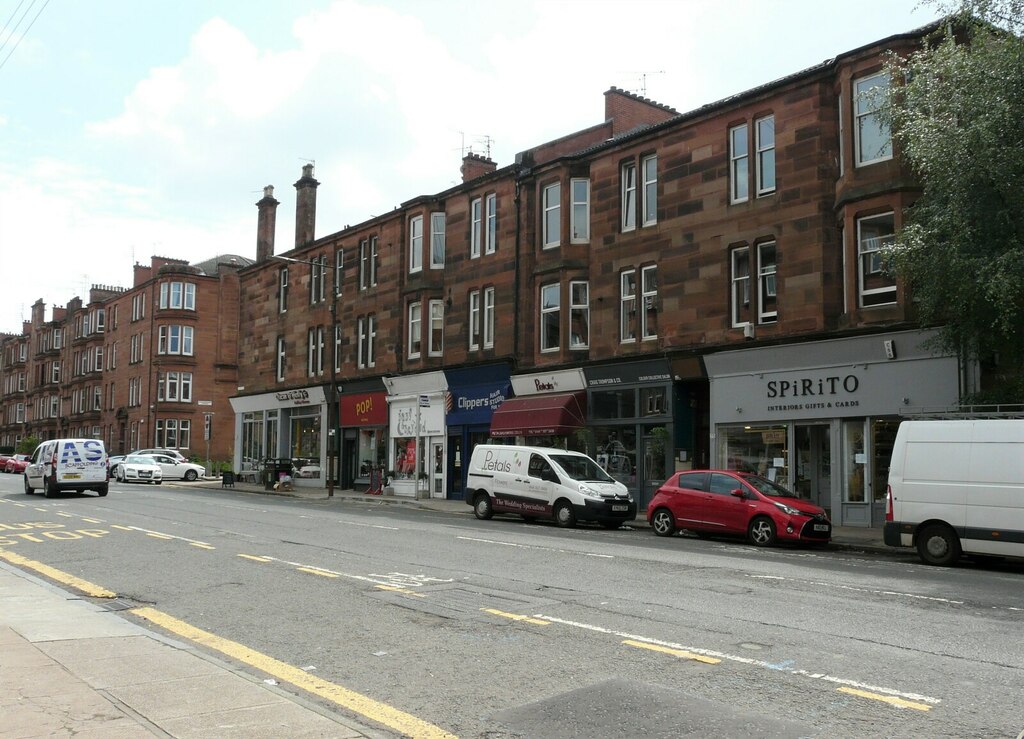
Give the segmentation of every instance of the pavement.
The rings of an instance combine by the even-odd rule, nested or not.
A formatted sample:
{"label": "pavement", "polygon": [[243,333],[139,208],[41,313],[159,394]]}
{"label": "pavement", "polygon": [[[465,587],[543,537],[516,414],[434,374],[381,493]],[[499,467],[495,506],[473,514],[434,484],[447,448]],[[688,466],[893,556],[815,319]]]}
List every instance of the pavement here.
{"label": "pavement", "polygon": [[[193,643],[181,642],[119,616],[116,599],[88,598],[60,588],[0,558],[0,738],[65,737],[115,739],[133,737],[232,738],[326,737],[375,739],[396,735],[390,730],[344,716],[281,689],[275,681],[248,674],[248,670],[199,650]],[[462,500],[418,499],[335,490],[330,498],[339,505],[393,505],[471,515],[471,508]],[[883,544],[880,529],[835,528],[830,549],[894,552]],[[327,489],[301,487],[283,494],[265,490],[261,485],[235,483],[234,491],[305,499],[328,500]],[[221,489],[220,481],[208,479],[181,485]],[[633,526],[646,529],[646,518],[639,516]]]}

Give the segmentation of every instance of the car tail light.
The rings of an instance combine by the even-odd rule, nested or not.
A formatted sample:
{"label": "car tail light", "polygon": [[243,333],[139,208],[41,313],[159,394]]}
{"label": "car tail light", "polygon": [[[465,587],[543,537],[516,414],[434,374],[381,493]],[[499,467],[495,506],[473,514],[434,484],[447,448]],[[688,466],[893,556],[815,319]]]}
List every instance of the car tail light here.
{"label": "car tail light", "polygon": [[885,520],[890,522],[894,520],[893,509],[893,505],[891,485],[887,485],[886,504]]}

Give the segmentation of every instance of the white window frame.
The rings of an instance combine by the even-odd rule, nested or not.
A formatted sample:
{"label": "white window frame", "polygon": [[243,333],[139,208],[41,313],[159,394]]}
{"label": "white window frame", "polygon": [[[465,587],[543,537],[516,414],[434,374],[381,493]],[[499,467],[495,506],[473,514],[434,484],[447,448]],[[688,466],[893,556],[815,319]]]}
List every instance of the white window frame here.
{"label": "white window frame", "polygon": [[371,368],[375,366],[374,350],[375,336],[375,314],[369,314],[358,318],[358,356],[357,360],[360,368]]}
{"label": "white window frame", "polygon": [[409,262],[409,274],[421,272],[423,268],[423,215],[418,215],[410,218],[409,223]]}
{"label": "white window frame", "polygon": [[542,209],[543,213],[542,234],[542,245],[544,249],[557,248],[560,244],[561,218],[560,214],[561,202],[560,197],[561,182],[557,182],[544,186],[542,193]]}
{"label": "white window frame", "polygon": [[282,314],[287,312],[288,293],[289,283],[289,274],[288,267],[282,267],[279,271],[278,287],[279,295],[278,294],[279,302],[278,311]]}
{"label": "white window frame", "polygon": [[474,290],[469,292],[468,297],[468,326],[469,330],[468,343],[469,350],[474,351],[480,349],[481,323],[481,294],[479,290]]}
{"label": "white window frame", "polygon": [[[545,284],[540,287],[540,353],[556,352],[560,349],[561,341],[560,309],[561,303],[561,286],[559,282]],[[557,341],[552,345],[548,344],[545,326],[553,314],[555,330]],[[554,296],[555,300],[549,304],[545,302],[545,296]]]}
{"label": "white window frame", "polygon": [[309,377],[323,375],[324,332],[322,325],[308,328],[307,337],[307,373]]}
{"label": "white window frame", "polygon": [[430,252],[430,269],[443,269],[445,265],[445,247],[446,225],[446,217],[444,212],[431,212],[431,219]]}
{"label": "white window frame", "polygon": [[333,288],[334,297],[337,298],[341,296],[343,291],[344,267],[344,248],[338,248],[335,253]]}
{"label": "white window frame", "polygon": [[657,165],[657,155],[653,154],[641,158],[642,194],[642,211],[643,215],[642,226],[647,227],[657,223],[657,192],[658,188]]}
{"label": "white window frame", "polygon": [[[754,124],[755,136],[755,146],[757,155],[756,166],[757,193],[758,197],[764,196],[775,192],[776,188],[775,130],[774,115],[768,115],[755,120]],[[770,142],[766,132],[770,126]],[[770,184],[767,180],[767,173],[770,173]]]}
{"label": "white window frame", "polygon": [[277,381],[283,381],[285,378],[286,364],[286,343],[284,337],[277,337],[276,344],[276,377]]}
{"label": "white window frame", "polygon": [[408,336],[407,355],[409,359],[417,359],[421,357],[422,351],[422,304],[419,300],[409,303],[407,312],[408,318]]}
{"label": "white window frame", "polygon": [[570,183],[571,206],[570,213],[570,225],[571,243],[588,243],[590,239],[590,180],[586,178],[571,178]]}
{"label": "white window frame", "polygon": [[[736,204],[748,201],[749,197],[749,154],[750,148],[749,135],[747,123],[729,128],[730,190],[730,203]],[[738,137],[741,132],[743,134],[742,149],[739,144]]]}
{"label": "white window frame", "polygon": [[335,323],[333,327],[333,341],[332,360],[335,372],[341,372],[342,339],[343,333],[341,324]]}
{"label": "white window frame", "polygon": [[637,194],[637,171],[635,162],[625,162],[621,167],[620,199],[621,209],[621,232],[629,232],[635,230],[637,210],[636,198]]}
{"label": "white window frame", "polygon": [[636,343],[637,281],[636,269],[627,269],[620,272],[620,344]]}
{"label": "white window frame", "polygon": [[484,289],[483,294],[483,345],[486,350],[494,347],[495,327],[495,287],[491,286]]}
{"label": "white window frame", "polygon": [[364,239],[359,242],[359,290],[365,290],[369,285],[369,239]]}
{"label": "white window frame", "polygon": [[471,200],[470,207],[470,259],[481,257],[482,233],[482,199],[478,197]]}
{"label": "white window frame", "polygon": [[[569,350],[589,349],[590,322],[589,299],[589,282],[585,280],[574,280],[569,282],[570,335]],[[572,329],[580,324],[584,330],[584,335],[576,334]]]}
{"label": "white window frame", "polygon": [[[870,308],[897,303],[897,287],[893,279],[892,284],[877,288],[866,288],[866,281],[868,276],[879,274],[883,272],[882,251],[895,237],[895,211],[887,211],[857,218],[858,280],[858,301],[861,308]],[[870,221],[876,221],[884,218],[891,219],[892,227],[890,233],[878,237],[865,238],[863,234],[864,224]],[[885,296],[890,294],[892,299],[882,302],[867,302],[873,296]]]}
{"label": "white window frame", "polygon": [[[730,269],[731,289],[730,296],[732,327],[737,328],[742,327],[749,322],[746,315],[750,313],[750,282],[751,274],[750,251],[749,245],[733,249],[730,254]],[[741,272],[741,255],[746,261],[746,268],[745,273]]]}
{"label": "white window frame", "polygon": [[313,305],[324,302],[326,298],[326,269],[327,259],[326,255],[314,256],[310,263],[310,304]]}
{"label": "white window frame", "polygon": [[[767,299],[777,299],[777,243],[773,240],[757,243],[758,257],[758,323],[772,323],[777,321],[777,304],[771,308],[766,306]],[[772,257],[770,261],[766,259],[766,253],[770,249],[772,253]]]}
{"label": "white window frame", "polygon": [[485,203],[486,222],[485,237],[485,245],[484,250],[485,254],[494,254],[497,247],[497,195],[493,193],[486,196]]}
{"label": "white window frame", "polygon": [[[880,120],[878,107],[869,107],[873,104],[871,90],[877,87],[889,88],[890,81],[886,72],[881,72],[853,80],[854,144],[855,167],[865,166],[884,161],[891,160],[893,156],[891,130],[888,131],[888,142],[881,150],[881,155],[873,158],[866,158],[862,148],[862,136],[861,132],[869,120],[881,129],[885,126]],[[884,84],[880,85],[877,83],[884,80]]]}
{"label": "white window frame", "polygon": [[[657,265],[648,265],[641,269],[640,281],[639,285],[641,298],[640,323],[640,335],[642,341],[654,340],[658,337],[657,328],[658,297],[657,284]],[[652,313],[655,320],[648,320]]]}
{"label": "white window frame", "polygon": [[443,355],[444,337],[444,300],[430,300],[428,305],[429,315],[428,352],[429,356],[438,357]]}

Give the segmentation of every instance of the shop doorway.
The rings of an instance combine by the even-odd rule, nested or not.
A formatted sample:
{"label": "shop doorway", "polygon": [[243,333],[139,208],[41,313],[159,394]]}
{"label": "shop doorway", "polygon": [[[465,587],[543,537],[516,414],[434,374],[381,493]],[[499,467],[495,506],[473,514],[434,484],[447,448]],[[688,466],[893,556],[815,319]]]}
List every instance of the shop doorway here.
{"label": "shop doorway", "polygon": [[341,465],[341,489],[354,489],[354,482],[357,468],[358,452],[358,440],[354,431],[345,430],[342,444]]}
{"label": "shop doorway", "polygon": [[440,441],[433,441],[430,446],[431,450],[430,454],[427,458],[429,466],[429,483],[430,497],[444,497],[444,444]]}
{"label": "shop doorway", "polygon": [[662,427],[652,429],[652,433],[643,436],[641,457],[643,461],[642,474],[638,476],[638,511],[646,510],[656,491],[665,481],[669,475],[668,469],[669,441],[668,432]]}
{"label": "shop doorway", "polygon": [[460,500],[464,498],[464,494],[462,433],[448,435],[449,466],[448,473],[449,487],[448,499]]}
{"label": "shop doorway", "polygon": [[828,424],[801,425],[797,424],[795,428],[796,457],[795,462],[796,469],[794,490],[802,497],[807,498],[827,511],[831,516],[831,457],[830,428]]}

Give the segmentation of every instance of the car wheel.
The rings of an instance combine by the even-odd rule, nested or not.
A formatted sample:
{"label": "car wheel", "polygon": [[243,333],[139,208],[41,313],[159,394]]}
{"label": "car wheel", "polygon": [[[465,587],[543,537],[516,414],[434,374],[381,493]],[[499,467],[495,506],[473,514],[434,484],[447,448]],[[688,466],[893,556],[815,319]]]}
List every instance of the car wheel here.
{"label": "car wheel", "polygon": [[25,494],[29,495],[34,494],[34,490],[30,486],[27,474],[24,477],[24,486]]}
{"label": "car wheel", "polygon": [[676,533],[677,529],[673,514],[668,509],[660,508],[653,515],[651,519],[651,526],[657,536],[671,536]]}
{"label": "car wheel", "polygon": [[568,501],[561,500],[556,503],[553,513],[555,522],[558,526],[564,528],[571,528],[576,526],[576,515],[572,506]]}
{"label": "car wheel", "polygon": [[485,520],[490,519],[493,515],[493,505],[490,496],[485,492],[480,492],[474,499],[474,513],[477,518],[481,520]]}
{"label": "car wheel", "polygon": [[776,540],[776,529],[774,524],[771,519],[763,516],[759,516],[752,521],[748,529],[748,535],[750,540],[755,546],[764,547],[772,546]]}
{"label": "car wheel", "polygon": [[929,565],[942,566],[948,566],[953,564],[959,559],[962,550],[958,537],[954,531],[945,525],[931,525],[919,532],[916,538],[917,548],[920,558]]}
{"label": "car wheel", "polygon": [[189,482],[194,481],[198,478],[198,473],[194,470],[190,470],[192,469],[186,471],[184,475],[184,479]]}

